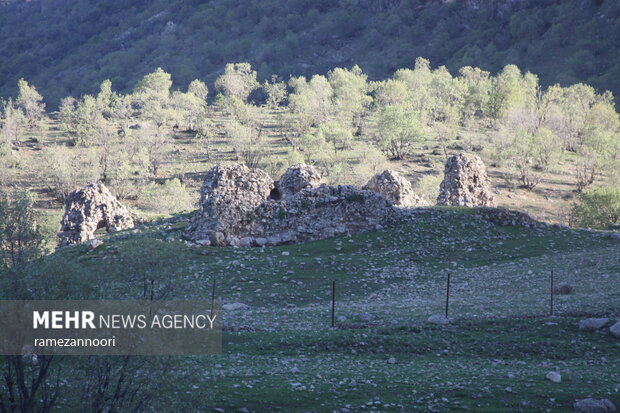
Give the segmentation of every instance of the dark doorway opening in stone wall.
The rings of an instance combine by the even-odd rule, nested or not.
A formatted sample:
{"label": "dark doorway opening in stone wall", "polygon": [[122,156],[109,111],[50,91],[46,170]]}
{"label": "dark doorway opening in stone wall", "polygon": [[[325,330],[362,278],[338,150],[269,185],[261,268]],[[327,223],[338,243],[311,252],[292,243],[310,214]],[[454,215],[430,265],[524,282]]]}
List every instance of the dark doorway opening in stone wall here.
{"label": "dark doorway opening in stone wall", "polygon": [[273,188],[270,193],[269,198],[269,199],[274,200],[280,200],[282,199],[282,195],[281,191],[277,188]]}

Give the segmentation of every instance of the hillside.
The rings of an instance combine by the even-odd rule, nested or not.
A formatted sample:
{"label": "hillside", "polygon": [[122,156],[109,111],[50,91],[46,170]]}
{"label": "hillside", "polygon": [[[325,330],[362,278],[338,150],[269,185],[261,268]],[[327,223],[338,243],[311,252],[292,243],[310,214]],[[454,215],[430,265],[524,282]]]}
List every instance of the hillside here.
{"label": "hillside", "polygon": [[159,66],[174,74],[175,85],[184,89],[190,81],[197,78],[212,82],[228,62],[249,61],[257,70],[260,78],[268,78],[275,73],[288,80],[289,75],[323,74],[336,67],[350,67],[357,63],[372,79],[385,78],[401,67],[411,67],[416,56],[424,56],[437,65],[446,65],[454,74],[461,66],[472,65],[495,73],[508,63],[539,74],[543,84],[587,82],[600,91],[609,90],[620,96],[620,4],[614,0],[485,0],[453,1],[421,0],[348,0],[338,1],[276,0],[156,1],[36,0],[11,2],[0,9],[0,96],[16,95],[16,81],[22,77],[36,85],[46,98],[49,107],[55,108],[62,97],[94,92],[102,80],[111,79],[116,89],[125,93],[144,75]]}
{"label": "hillside", "polygon": [[[610,366],[618,363],[617,340],[604,331],[595,333],[577,331],[577,321],[586,314],[613,315],[619,311],[620,249],[605,233],[553,227],[532,228],[497,226],[476,209],[436,208],[418,210],[410,220],[392,228],[351,237],[342,237],[304,244],[262,248],[213,248],[184,243],[181,235],[188,217],[181,215],[103,237],[104,244],[91,252],[83,245],[67,248],[1,275],[0,289],[3,299],[19,296],[35,299],[140,299],[148,279],[157,299],[208,299],[215,279],[216,297],[226,304],[237,303],[236,309],[224,310],[224,350],[222,356],[133,358],[123,371],[120,357],[66,358],[52,365],[50,376],[56,377],[59,367],[62,384],[57,409],[73,412],[89,398],[87,383],[96,383],[96,375],[86,373],[112,362],[112,384],[126,370],[133,379],[121,388],[133,395],[121,411],[133,411],[132,406],[142,399],[142,411],[263,411],[492,411],[566,411],[575,399],[590,396],[620,401],[614,389],[620,378]],[[430,314],[443,312],[446,273],[453,273],[450,314],[454,322],[447,326],[430,325],[425,320]],[[555,270],[556,281],[574,285],[573,295],[556,296],[555,318],[548,318],[549,271]],[[337,281],[336,328],[330,328],[331,281]],[[555,384],[543,378],[550,369],[562,372],[562,384]],[[102,389],[111,404],[113,389]]]}

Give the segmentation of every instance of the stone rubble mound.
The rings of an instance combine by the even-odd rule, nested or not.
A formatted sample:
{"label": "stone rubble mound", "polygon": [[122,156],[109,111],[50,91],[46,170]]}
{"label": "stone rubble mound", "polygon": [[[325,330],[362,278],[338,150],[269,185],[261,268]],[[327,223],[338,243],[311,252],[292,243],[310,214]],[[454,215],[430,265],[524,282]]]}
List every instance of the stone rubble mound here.
{"label": "stone rubble mound", "polygon": [[134,219],[132,213],[102,184],[90,184],[70,193],[65,202],[65,211],[61,221],[61,228],[57,235],[60,239],[57,246],[62,247],[85,242],[95,238],[95,230],[105,228],[107,232],[113,232],[134,227]]}
{"label": "stone rubble mound", "polygon": [[369,190],[379,193],[388,200],[395,206],[406,207],[428,206],[429,205],[414,193],[411,183],[404,177],[394,170],[388,169],[373,176],[363,188]]}
{"label": "stone rubble mound", "polygon": [[235,164],[226,166],[216,166],[207,173],[201,192],[200,209],[191,220],[185,235],[201,245],[228,246],[257,246],[307,242],[340,235],[357,233],[379,228],[396,220],[400,215],[397,209],[379,193],[344,185],[340,186],[316,185],[321,178],[317,171],[306,165],[295,165],[285,172],[277,189],[273,180],[261,169],[251,169],[244,165]]}
{"label": "stone rubble mound", "polygon": [[268,199],[274,187],[274,182],[267,173],[259,169],[252,169],[243,164],[232,164],[213,167],[206,175],[201,190],[200,209],[190,222],[187,231],[191,239],[208,241],[212,245],[231,245],[232,239],[238,234],[242,234],[250,224],[257,206]]}
{"label": "stone rubble mound", "polygon": [[495,207],[495,203],[491,192],[490,181],[487,175],[486,168],[481,159],[476,155],[465,153],[452,156],[448,159],[445,165],[444,174],[444,178],[440,186],[440,191],[437,201],[437,205],[461,206],[476,207]]}
{"label": "stone rubble mound", "polygon": [[318,188],[321,184],[321,176],[317,170],[313,166],[302,163],[291,166],[285,171],[280,180],[276,182],[276,187],[279,193],[280,197],[289,197],[294,195],[304,189],[313,188]]}

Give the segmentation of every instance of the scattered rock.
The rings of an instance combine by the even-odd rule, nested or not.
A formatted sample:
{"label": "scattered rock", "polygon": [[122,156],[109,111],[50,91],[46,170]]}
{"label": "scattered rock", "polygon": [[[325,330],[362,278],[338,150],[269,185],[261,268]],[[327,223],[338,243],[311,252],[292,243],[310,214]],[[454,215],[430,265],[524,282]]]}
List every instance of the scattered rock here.
{"label": "scattered rock", "polygon": [[61,230],[57,234],[60,239],[58,246],[62,247],[74,244],[82,243],[95,238],[95,230],[105,228],[107,232],[113,232],[134,227],[134,215],[102,184],[90,184],[70,193],[65,203],[65,211],[61,221]]}
{"label": "scattered rock", "polygon": [[102,245],[103,245],[103,242],[100,240],[95,238],[88,241],[87,244],[88,250],[93,250],[97,248]]}
{"label": "scattered rock", "polygon": [[609,322],[609,318],[587,318],[589,319],[580,320],[579,325],[579,329],[583,331],[594,331],[599,329],[605,326]]}
{"label": "scattered rock", "polygon": [[396,364],[396,359],[394,357],[390,357],[387,361],[388,364]]}
{"label": "scattered rock", "polygon": [[554,294],[559,295],[567,295],[572,293],[573,289],[573,287],[569,284],[565,282],[561,282],[556,285],[554,285],[553,292]]}
{"label": "scattered rock", "polygon": [[612,335],[617,338],[620,338],[620,321],[618,321],[609,328],[611,329],[609,329]]}
{"label": "scattered rock", "polygon": [[559,373],[552,371],[551,371],[546,374],[546,379],[547,379],[555,383],[560,383],[561,381],[561,376]]}
{"label": "scattered rock", "polygon": [[443,325],[449,324],[450,322],[449,318],[448,318],[441,314],[432,314],[427,320],[428,323]]}
{"label": "scattered rock", "polygon": [[249,307],[249,306],[245,304],[239,302],[235,302],[235,303],[224,304],[222,307],[224,310],[231,311],[250,308]]}
{"label": "scattered rock", "polygon": [[600,413],[615,412],[616,408],[614,404],[610,400],[606,399],[602,399],[586,398],[587,399],[576,400],[573,406],[574,410],[578,412],[585,413]]}
{"label": "scattered rock", "polygon": [[527,214],[519,211],[514,211],[501,208],[482,208],[479,213],[482,217],[495,224],[501,226],[511,226],[531,228],[537,228],[542,227],[546,224],[536,221]]}
{"label": "scattered rock", "polygon": [[388,169],[373,176],[363,188],[369,190],[376,192],[380,194],[394,205],[404,207],[427,206],[429,205],[414,193],[411,183],[405,178],[395,171]]}
{"label": "scattered rock", "polygon": [[437,205],[465,206],[472,207],[496,207],[490,186],[490,181],[487,175],[485,165],[477,155],[462,153],[453,156],[448,159],[445,165],[444,174],[444,178],[440,186],[440,191],[437,201]]}

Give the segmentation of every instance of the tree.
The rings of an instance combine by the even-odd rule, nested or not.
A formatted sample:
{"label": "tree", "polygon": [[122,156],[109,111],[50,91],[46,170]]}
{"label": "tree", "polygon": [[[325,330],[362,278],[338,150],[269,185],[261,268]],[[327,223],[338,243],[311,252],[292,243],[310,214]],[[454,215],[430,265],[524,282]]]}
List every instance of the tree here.
{"label": "tree", "polygon": [[286,83],[282,81],[278,81],[278,77],[272,74],[271,81],[265,81],[262,86],[264,90],[267,95],[267,106],[272,109],[279,107],[286,99],[287,95]]}
{"label": "tree", "polygon": [[334,97],[334,91],[330,83],[324,76],[318,75],[314,75],[308,82],[305,77],[292,77],[288,85],[293,89],[293,93],[289,97],[289,106],[292,111],[307,119],[307,124],[311,126],[318,126],[322,123],[333,117],[335,112],[333,99]]}
{"label": "tree", "polygon": [[226,134],[233,146],[237,159],[243,161],[249,168],[258,168],[266,153],[266,149],[262,137],[262,127],[257,128],[252,126],[244,125],[238,122],[234,121],[225,125],[226,130]]}
{"label": "tree", "polygon": [[39,94],[34,86],[30,86],[27,81],[22,78],[18,82],[18,88],[19,90],[16,102],[17,106],[23,110],[29,127],[31,128],[35,127],[45,114],[45,104],[43,101],[43,97]]}
{"label": "tree", "polygon": [[361,120],[373,100],[368,94],[369,88],[367,81],[367,76],[362,71],[360,67],[356,65],[350,70],[339,68],[334,69],[328,73],[328,80],[332,88],[334,96],[333,100],[337,115],[343,123],[345,122],[359,129],[361,125]]}
{"label": "tree", "polygon": [[170,106],[170,89],[172,85],[171,75],[159,68],[152,73],[145,75],[136,86],[133,93],[134,99],[140,110],[140,117],[144,120],[157,125],[158,127],[171,126],[176,118],[176,114]]}
{"label": "tree", "polygon": [[520,128],[515,134],[512,142],[507,149],[509,158],[512,165],[516,171],[522,187],[530,191],[539,184],[541,180],[541,176],[537,172],[533,161],[536,151],[536,147],[534,135]]}
{"label": "tree", "polygon": [[14,106],[11,97],[5,102],[3,102],[2,115],[0,118],[0,126],[1,144],[5,149],[10,150],[14,145],[18,143],[21,120],[20,111],[16,110]]}
{"label": "tree", "polygon": [[261,85],[257,82],[257,75],[256,71],[253,71],[249,63],[236,63],[234,64],[227,64],[223,74],[216,79],[215,84],[216,89],[226,97],[235,97],[245,102],[246,102],[251,92]]}
{"label": "tree", "polygon": [[188,88],[188,92],[197,98],[201,100],[205,101],[208,95],[208,89],[207,85],[203,82],[197,79],[195,79],[189,84]]}
{"label": "tree", "polygon": [[29,193],[25,191],[18,191],[11,193],[5,193],[1,194],[0,203],[0,267],[12,267],[38,257],[42,255],[44,251],[43,241],[44,242],[43,232],[38,223],[39,218],[34,206],[34,201]]}
{"label": "tree", "polygon": [[414,144],[422,141],[425,135],[424,130],[413,112],[409,109],[400,105],[394,105],[382,109],[378,115],[377,130],[375,138],[377,145],[391,157],[395,159],[403,159],[412,153]]}
{"label": "tree", "polygon": [[620,224],[620,189],[612,187],[601,187],[587,190],[580,195],[578,202],[573,205],[572,212],[576,226],[599,229],[606,229]]}

